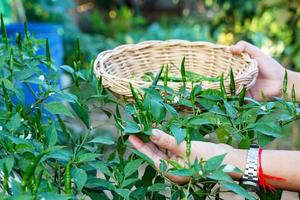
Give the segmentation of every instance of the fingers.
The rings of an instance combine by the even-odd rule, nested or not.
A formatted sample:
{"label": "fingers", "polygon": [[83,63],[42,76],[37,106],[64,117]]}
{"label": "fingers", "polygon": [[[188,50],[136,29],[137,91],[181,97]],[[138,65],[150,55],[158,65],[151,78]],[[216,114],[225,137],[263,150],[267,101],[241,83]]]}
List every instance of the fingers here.
{"label": "fingers", "polygon": [[140,139],[136,136],[135,135],[131,135],[129,138],[130,143],[132,144],[134,148],[135,148],[139,151],[147,156],[151,159],[152,159],[156,167],[159,169],[160,161],[161,160],[163,159],[164,160],[168,159],[167,155],[165,154],[156,147],[150,143],[145,143]]}
{"label": "fingers", "polygon": [[[135,148],[142,153],[146,155],[153,160],[154,164],[158,171],[160,167],[159,168],[162,158],[163,160],[167,160],[169,159],[168,156],[161,151],[152,143],[145,143],[136,136],[132,135],[128,137],[130,142],[133,146]],[[174,176],[167,174],[166,173],[166,177],[171,181],[180,185],[185,184],[189,181],[189,177],[178,176]],[[174,155],[173,155],[171,159],[173,159],[180,163],[180,164],[184,165],[184,162],[180,159]]]}
{"label": "fingers", "polygon": [[182,155],[185,153],[185,147],[184,143],[178,144],[177,144],[176,140],[173,136],[169,135],[158,129],[153,129],[152,132],[153,135],[150,137],[151,141],[157,145],[158,147],[170,150],[171,152],[175,154]]}
{"label": "fingers", "polygon": [[260,50],[260,49],[253,45],[247,42],[243,41],[239,41],[238,43],[230,47],[231,52],[235,54],[247,53],[253,58],[257,58],[265,54]]}

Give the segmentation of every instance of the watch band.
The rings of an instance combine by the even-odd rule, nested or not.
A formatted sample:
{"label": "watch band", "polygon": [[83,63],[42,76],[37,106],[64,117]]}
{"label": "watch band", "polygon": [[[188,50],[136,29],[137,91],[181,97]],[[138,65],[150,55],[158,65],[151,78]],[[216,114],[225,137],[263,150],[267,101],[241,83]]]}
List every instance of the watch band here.
{"label": "watch band", "polygon": [[[246,165],[244,173],[242,177],[241,184],[246,186],[257,187],[258,177],[258,156],[259,146],[256,144],[251,144],[248,153]],[[253,190],[253,189],[254,188],[250,189]]]}

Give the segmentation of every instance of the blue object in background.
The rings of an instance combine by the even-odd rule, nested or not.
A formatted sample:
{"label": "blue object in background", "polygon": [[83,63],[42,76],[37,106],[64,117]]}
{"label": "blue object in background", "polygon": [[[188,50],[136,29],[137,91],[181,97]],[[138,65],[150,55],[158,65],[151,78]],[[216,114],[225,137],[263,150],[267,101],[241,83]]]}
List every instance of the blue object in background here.
{"label": "blue object in background", "polygon": [[[62,65],[63,61],[63,56],[64,56],[62,36],[61,36],[60,32],[62,32],[62,28],[58,25],[54,24],[42,23],[28,23],[28,31],[37,38],[40,39],[44,39],[48,38],[50,47],[51,57],[55,64],[58,66]],[[21,33],[23,37],[24,35],[24,24],[20,23],[15,23],[11,24],[8,24],[6,27],[8,37],[16,38],[17,33]],[[35,102],[34,96],[33,95],[29,90],[28,88],[23,85],[23,89],[25,96],[25,104],[30,106],[31,104]],[[46,50],[44,49],[46,48],[40,48],[37,52],[38,55],[45,55]],[[34,91],[34,92],[38,91],[38,86],[34,84],[30,84]],[[47,69],[41,67],[45,74],[47,74]]]}

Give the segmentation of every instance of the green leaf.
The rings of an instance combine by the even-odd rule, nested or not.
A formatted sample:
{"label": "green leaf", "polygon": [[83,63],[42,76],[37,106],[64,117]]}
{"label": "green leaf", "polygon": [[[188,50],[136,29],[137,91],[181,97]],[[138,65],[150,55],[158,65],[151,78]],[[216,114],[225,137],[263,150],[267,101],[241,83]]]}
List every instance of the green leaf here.
{"label": "green leaf", "polygon": [[166,114],[165,107],[160,102],[152,100],[151,103],[151,110],[153,118],[158,122],[160,122],[165,118]]}
{"label": "green leaf", "polygon": [[194,174],[194,172],[192,170],[188,169],[180,169],[176,170],[171,170],[169,171],[169,175],[176,176],[193,176]]}
{"label": "green leaf", "polygon": [[234,166],[235,165],[225,164],[227,165],[222,165],[222,167],[221,167],[223,172],[228,173],[233,173],[231,172],[238,173],[243,173],[240,169]]}
{"label": "green leaf", "polygon": [[52,123],[52,124],[47,130],[45,134],[46,137],[45,138],[47,142],[48,145],[51,146],[55,145],[57,141],[57,133],[55,123]]}
{"label": "green leaf", "polygon": [[85,186],[85,187],[90,188],[94,188],[101,187],[105,188],[109,190],[114,190],[115,188],[115,187],[111,182],[104,179],[96,178],[88,178],[86,183]]}
{"label": "green leaf", "polygon": [[61,65],[60,68],[62,68],[64,71],[70,73],[68,74],[73,74],[74,73],[74,69],[71,67],[67,65]]}
{"label": "green leaf", "polygon": [[124,133],[128,134],[132,134],[141,132],[140,126],[135,122],[127,120],[123,120],[126,122],[126,126],[124,128]]}
{"label": "green leaf", "polygon": [[87,174],[85,170],[78,168],[72,168],[71,172],[71,176],[75,183],[77,187],[78,191],[81,191],[87,180]]}
{"label": "green leaf", "polygon": [[241,119],[243,123],[252,124],[250,123],[255,123],[258,116],[258,113],[260,109],[259,107],[256,107],[252,108],[248,110],[247,111],[242,113]]}
{"label": "green leaf", "polygon": [[268,135],[267,135],[257,132],[256,134],[258,145],[259,143],[259,146],[263,147],[271,142],[276,138]]}
{"label": "green leaf", "polygon": [[101,156],[101,154],[91,153],[84,153],[86,154],[82,154],[78,156],[78,163],[82,163],[92,161]]}
{"label": "green leaf", "polygon": [[125,166],[124,168],[125,178],[130,176],[131,175],[136,172],[141,165],[143,161],[142,159],[135,159],[137,160],[132,160],[128,161],[128,162]]}
{"label": "green leaf", "polygon": [[192,108],[194,107],[194,105],[190,100],[183,98],[181,98],[178,103],[180,105],[186,106]]}
{"label": "green leaf", "polygon": [[243,188],[237,184],[233,183],[229,183],[225,182],[225,183],[220,184],[225,188],[232,191],[241,196],[244,197],[249,200],[256,200],[256,198],[255,198],[251,195]]}
{"label": "green leaf", "polygon": [[216,122],[215,117],[213,115],[209,116],[208,116],[204,114],[197,116],[193,118],[189,121],[189,124],[194,125],[198,125],[198,126],[211,124],[215,124]]}
{"label": "green leaf", "polygon": [[218,171],[214,171],[210,173],[209,174],[207,177],[214,180],[221,181],[229,182],[233,182],[233,179],[226,173],[221,170],[216,170]]}
{"label": "green leaf", "polygon": [[164,106],[169,113],[173,116],[178,116],[178,114],[175,108],[174,108],[170,105],[166,103],[163,103]]}
{"label": "green leaf", "polygon": [[13,133],[18,130],[21,125],[21,118],[19,114],[20,113],[15,113],[9,120],[6,125],[6,126],[9,131]]}
{"label": "green leaf", "polygon": [[144,187],[147,187],[152,185],[154,183],[152,182],[155,177],[157,176],[157,172],[152,166],[148,165],[149,166],[146,166],[144,173],[142,177],[142,182]]}
{"label": "green leaf", "polygon": [[210,89],[206,89],[208,90],[204,90],[201,94],[201,95],[203,98],[215,101],[218,101],[223,99],[222,93],[218,90]]}
{"label": "green leaf", "polygon": [[153,185],[149,187],[149,191],[154,192],[166,192],[167,190],[167,188],[165,184],[161,183],[157,183],[153,184]]}
{"label": "green leaf", "polygon": [[221,155],[215,156],[209,159],[205,162],[204,169],[206,172],[215,170],[219,168],[221,166],[224,159],[226,155],[227,154],[223,154]]}
{"label": "green leaf", "polygon": [[250,147],[251,141],[249,137],[250,136],[244,136],[240,141],[238,145],[239,149],[249,149]]}
{"label": "green leaf", "polygon": [[73,110],[85,125],[88,129],[90,127],[90,123],[89,112],[88,106],[86,104],[82,104],[78,102],[74,103],[72,103],[70,104]]}
{"label": "green leaf", "polygon": [[130,186],[135,183],[140,179],[137,178],[131,178],[124,180],[122,183],[122,187],[124,188],[128,186]]}
{"label": "green leaf", "polygon": [[224,101],[224,105],[227,113],[230,117],[230,118],[235,119],[237,118],[237,113],[238,113],[236,109],[230,104],[226,101]]}
{"label": "green leaf", "polygon": [[112,176],[112,174],[108,167],[107,166],[103,161],[98,161],[98,160],[95,162],[90,162],[89,165],[103,173],[107,175],[108,176]]}
{"label": "green leaf", "polygon": [[183,169],[184,168],[181,164],[174,160],[167,160],[167,161],[170,165],[176,169]]}
{"label": "green leaf", "polygon": [[160,160],[160,164],[159,167],[160,171],[164,173],[165,172],[167,171],[168,167],[167,163],[163,160]]}
{"label": "green leaf", "polygon": [[115,192],[122,197],[127,200],[129,200],[130,190],[128,189],[115,189]]}
{"label": "green leaf", "polygon": [[130,197],[134,200],[136,200],[145,199],[147,191],[147,188],[144,186],[140,186],[142,187],[139,187],[135,189],[130,193]]}
{"label": "green leaf", "polygon": [[283,137],[281,128],[278,126],[277,126],[273,123],[258,123],[253,126],[255,127],[252,127],[254,131],[270,136],[278,138],[279,137]]}
{"label": "green leaf", "polygon": [[230,140],[231,136],[230,132],[228,131],[227,130],[225,127],[220,126],[220,127],[215,130],[218,140],[222,143],[226,143]]}
{"label": "green leaf", "polygon": [[51,102],[44,104],[44,108],[49,111],[49,112],[53,114],[64,115],[71,117],[73,117],[73,115],[68,109],[62,102]]}
{"label": "green leaf", "polygon": [[108,145],[113,145],[115,143],[113,139],[111,138],[100,136],[99,136],[95,138],[88,143],[98,143]]}
{"label": "green leaf", "polygon": [[186,138],[186,130],[185,128],[181,128],[174,124],[172,125],[171,126],[171,132],[175,138],[178,145],[179,144]]}
{"label": "green leaf", "polygon": [[191,98],[194,98],[202,92],[202,88],[201,84],[197,84],[199,85],[194,86],[191,92]]}
{"label": "green leaf", "polygon": [[152,159],[150,158],[146,155],[137,150],[130,147],[127,148],[130,150],[135,154],[141,158],[153,167],[155,167],[155,165]]}
{"label": "green leaf", "polygon": [[135,110],[133,106],[134,105],[128,104],[126,104],[125,109],[125,111],[126,115],[130,116],[135,114]]}

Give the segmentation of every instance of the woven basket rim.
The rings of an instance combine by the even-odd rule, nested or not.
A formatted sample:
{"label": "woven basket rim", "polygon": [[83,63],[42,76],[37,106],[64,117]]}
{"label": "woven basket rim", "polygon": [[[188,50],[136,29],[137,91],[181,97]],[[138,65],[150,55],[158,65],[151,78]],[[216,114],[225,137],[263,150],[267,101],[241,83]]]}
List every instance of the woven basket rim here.
{"label": "woven basket rim", "polygon": [[[161,45],[170,46],[174,45],[191,46],[199,46],[208,47],[214,49],[223,49],[227,52],[230,52],[229,48],[230,46],[218,44],[213,43],[205,41],[199,41],[177,40],[171,39],[173,40],[164,40],[166,41],[158,40],[150,40],[134,44],[124,44],[114,48],[114,49],[104,51],[98,54],[94,62],[94,72],[98,78],[101,76],[106,78],[112,82],[116,82],[120,81],[127,82],[129,87],[130,82],[136,89],[140,89],[141,85],[143,85],[143,87],[152,85],[151,83],[146,81],[140,80],[121,77],[114,74],[108,73],[105,69],[105,61],[112,56],[114,56],[127,51],[133,51],[140,50],[146,48],[150,48],[153,46]],[[256,60],[251,58],[248,54],[244,53],[240,55],[245,62],[249,63],[248,68],[252,67],[254,70],[251,71],[251,74],[248,71],[247,75],[251,75],[251,78],[250,83],[247,84],[247,88],[253,86],[256,80],[258,73],[258,69]],[[245,82],[245,77],[240,74],[240,76],[236,76],[235,79],[236,82],[240,82],[244,79]],[[180,82],[170,82],[176,84],[180,84]],[[123,96],[128,96],[127,94]],[[108,86],[109,88],[109,83]]]}

